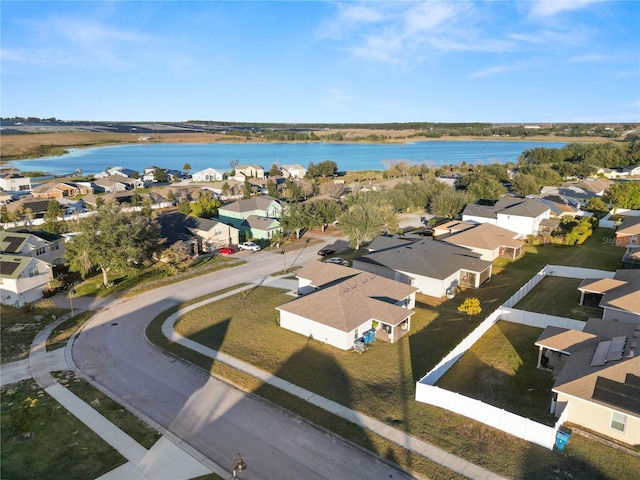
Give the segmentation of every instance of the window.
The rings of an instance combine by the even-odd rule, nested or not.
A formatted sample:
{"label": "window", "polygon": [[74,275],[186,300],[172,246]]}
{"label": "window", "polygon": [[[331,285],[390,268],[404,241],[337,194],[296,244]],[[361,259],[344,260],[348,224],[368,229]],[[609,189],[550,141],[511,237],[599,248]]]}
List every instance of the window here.
{"label": "window", "polygon": [[613,412],[612,417],[611,424],[611,428],[617,430],[624,433],[626,421],[626,415],[617,412]]}
{"label": "window", "polygon": [[39,275],[39,271],[38,266],[30,267],[28,271],[29,277],[33,277]]}
{"label": "window", "polygon": [[214,230],[215,235],[221,235],[222,233],[222,229],[220,227],[216,227]]}

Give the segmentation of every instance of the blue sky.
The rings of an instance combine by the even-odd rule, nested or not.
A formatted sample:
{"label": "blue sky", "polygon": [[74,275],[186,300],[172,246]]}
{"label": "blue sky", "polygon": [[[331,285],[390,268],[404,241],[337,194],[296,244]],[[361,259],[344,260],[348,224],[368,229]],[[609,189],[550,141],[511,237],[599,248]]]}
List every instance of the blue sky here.
{"label": "blue sky", "polygon": [[253,2],[180,1],[44,2],[3,0],[1,6],[1,116],[55,117],[66,120],[157,121],[210,120],[272,122],[396,122],[413,121],[460,122],[640,122],[640,1],[487,1],[334,2],[322,1]]}

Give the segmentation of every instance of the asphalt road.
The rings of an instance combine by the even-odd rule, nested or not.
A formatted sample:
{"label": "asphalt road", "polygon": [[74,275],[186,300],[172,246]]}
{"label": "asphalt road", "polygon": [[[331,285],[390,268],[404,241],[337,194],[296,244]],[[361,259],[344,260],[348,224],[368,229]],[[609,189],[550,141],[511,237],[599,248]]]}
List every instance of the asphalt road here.
{"label": "asphalt road", "polygon": [[229,470],[234,454],[241,453],[248,466],[239,477],[243,479],[297,479],[301,480],[330,479],[407,479],[412,477],[391,465],[376,458],[258,398],[244,393],[192,366],[185,364],[149,345],[143,338],[144,328],[157,314],[181,302],[230,286],[260,278],[272,271],[282,270],[284,260],[290,266],[295,259],[297,266],[317,257],[318,244],[301,251],[290,251],[284,256],[268,252],[242,253],[250,262],[241,266],[202,276],[126,299],[105,304],[102,310],[93,317],[73,345],[72,356],[80,371],[133,407],[167,429],[214,462]]}

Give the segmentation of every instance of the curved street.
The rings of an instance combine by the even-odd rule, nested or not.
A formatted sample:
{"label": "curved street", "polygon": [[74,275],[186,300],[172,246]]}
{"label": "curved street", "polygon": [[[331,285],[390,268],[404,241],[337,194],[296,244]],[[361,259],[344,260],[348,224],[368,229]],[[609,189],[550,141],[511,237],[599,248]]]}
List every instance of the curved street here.
{"label": "curved street", "polygon": [[295,250],[282,255],[269,252],[242,255],[249,262],[240,266],[191,279],[129,298],[106,301],[73,343],[72,357],[79,370],[93,381],[114,395],[125,405],[148,417],[223,468],[230,471],[233,456],[239,452],[249,466],[240,478],[251,479],[350,479],[413,478],[407,473],[347,443],[252,395],[248,395],[194,367],[184,363],[148,344],[143,337],[144,329],[156,315],[180,303],[221,289],[262,278],[273,271],[282,270],[283,263],[301,265],[315,257],[319,246],[315,245],[301,250]]}

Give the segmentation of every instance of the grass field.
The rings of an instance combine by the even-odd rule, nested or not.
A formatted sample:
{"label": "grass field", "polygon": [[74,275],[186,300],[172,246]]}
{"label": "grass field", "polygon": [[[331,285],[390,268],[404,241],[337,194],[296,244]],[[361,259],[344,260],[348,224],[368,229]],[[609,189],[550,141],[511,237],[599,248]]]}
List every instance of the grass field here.
{"label": "grass field", "polygon": [[58,382],[80,398],[139,443],[147,449],[151,448],[161,436],[157,431],[147,425],[125,409],[119,404],[107,396],[87,382],[80,376],[71,371],[65,371],[63,372],[56,372],[54,375]]}
{"label": "grass field", "polygon": [[37,479],[58,480],[74,480],[95,479],[127,461],[121,455],[41,389],[33,380],[26,380],[4,387],[0,390],[1,406],[0,428],[2,479],[31,480]]}
{"label": "grass field", "polygon": [[[275,306],[291,299],[281,291],[263,288],[232,297],[189,313],[181,318],[177,328],[186,336],[245,360],[303,387],[394,425],[480,465],[511,478],[562,478],[568,474],[576,478],[634,478],[640,463],[625,453],[582,438],[572,440],[571,448],[563,453],[549,451],[494,430],[472,420],[414,401],[414,382],[430,369],[484,318],[545,265],[551,263],[616,269],[623,252],[604,245],[600,238],[610,232],[601,231],[578,248],[550,246],[528,248],[527,255],[514,262],[504,262],[496,268],[494,278],[479,290],[466,290],[452,301],[419,296],[410,334],[394,345],[377,342],[363,355],[342,351],[278,328]],[[500,352],[505,359],[503,375],[525,381],[524,370],[516,365],[531,361],[526,345],[537,332],[513,331],[501,326],[497,337],[504,336]],[[211,367],[210,362],[180,347],[165,344],[165,348],[175,348],[175,353],[214,372],[251,385],[241,374],[218,364]],[[480,297],[484,312],[471,320],[457,312],[457,306],[468,296]],[[268,390],[270,399],[289,408],[297,402],[262,385],[252,385],[255,392],[262,394]],[[371,444],[370,438],[355,427],[340,427],[339,431],[348,438],[364,437],[362,443]],[[538,418],[545,417],[533,399],[528,406],[523,401],[523,410]],[[303,406],[295,406],[296,410],[315,419],[322,416]],[[320,424],[335,431],[335,423],[327,419]],[[542,390],[546,387],[543,378],[535,388]],[[495,392],[494,397],[498,402],[501,393]]]}
{"label": "grass field", "polygon": [[28,357],[31,344],[36,335],[47,325],[68,312],[66,309],[48,308],[17,309],[2,305],[0,308],[0,336],[1,340],[0,345],[0,359],[2,364],[16,361],[24,359]]}
{"label": "grass field", "polygon": [[[578,279],[547,276],[524,298],[514,307],[523,310],[586,321],[592,317],[602,318],[603,309],[595,308],[579,305],[580,295],[578,288],[583,279]],[[544,302],[539,300],[544,298]]]}
{"label": "grass field", "polygon": [[542,329],[502,321],[498,321],[450,370],[436,383],[439,387],[447,389],[548,425],[554,425],[556,421],[555,417],[548,413],[552,395],[551,391],[554,381],[553,375],[537,369],[538,349],[534,344],[542,331]]}

